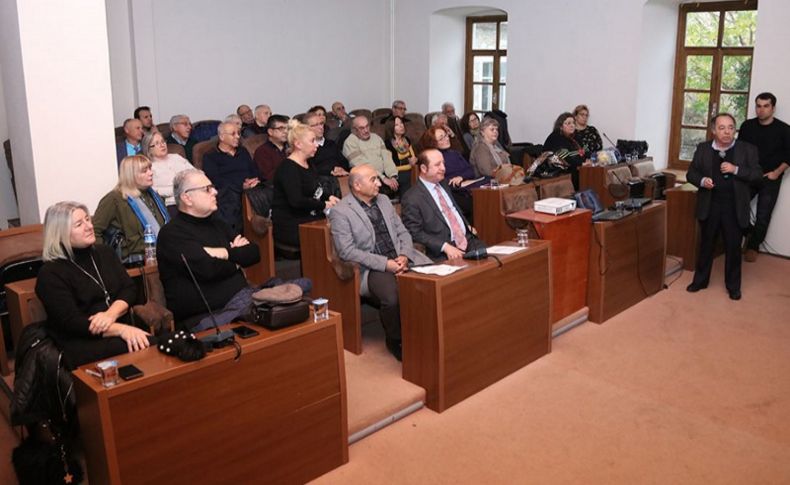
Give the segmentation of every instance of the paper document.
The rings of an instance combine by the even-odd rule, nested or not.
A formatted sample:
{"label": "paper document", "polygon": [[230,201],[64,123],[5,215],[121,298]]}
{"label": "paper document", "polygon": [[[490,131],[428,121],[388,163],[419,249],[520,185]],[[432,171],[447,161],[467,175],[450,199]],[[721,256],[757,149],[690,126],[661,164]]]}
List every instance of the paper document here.
{"label": "paper document", "polygon": [[509,255],[522,250],[526,249],[526,247],[514,246],[506,246],[496,245],[487,248],[487,254],[504,255]]}
{"label": "paper document", "polygon": [[442,276],[446,276],[451,274],[466,267],[466,265],[462,266],[455,266],[444,264],[438,264],[434,265],[417,266],[413,267],[412,266],[411,270],[423,274]]}

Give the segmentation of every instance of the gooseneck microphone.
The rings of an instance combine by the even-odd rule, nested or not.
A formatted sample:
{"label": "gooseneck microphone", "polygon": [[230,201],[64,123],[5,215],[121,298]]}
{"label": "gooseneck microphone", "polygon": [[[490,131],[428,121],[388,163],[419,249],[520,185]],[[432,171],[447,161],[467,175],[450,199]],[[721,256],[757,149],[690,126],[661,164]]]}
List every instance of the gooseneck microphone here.
{"label": "gooseneck microphone", "polygon": [[603,136],[613,148],[617,148],[615,144],[612,141],[607,135],[605,132],[601,132]]}
{"label": "gooseneck microphone", "polygon": [[197,290],[209,314],[216,333],[212,335],[208,335],[198,339],[205,344],[214,347],[221,347],[229,343],[235,342],[234,331],[230,330],[221,331],[212,310],[193,273],[183,253],[181,253],[180,256],[187,269],[191,279]]}

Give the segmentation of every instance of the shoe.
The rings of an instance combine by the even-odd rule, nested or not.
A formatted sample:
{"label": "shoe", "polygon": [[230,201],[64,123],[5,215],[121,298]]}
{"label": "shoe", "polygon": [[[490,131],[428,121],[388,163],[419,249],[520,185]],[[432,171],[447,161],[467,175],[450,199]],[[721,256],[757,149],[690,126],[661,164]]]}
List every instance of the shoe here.
{"label": "shoe", "polygon": [[738,291],[729,291],[729,298],[736,301],[741,299],[741,293],[738,289]]}
{"label": "shoe", "polygon": [[691,293],[698,292],[699,290],[707,288],[707,285],[704,285],[692,283],[691,284],[687,286],[686,291]]}
{"label": "shoe", "polygon": [[752,249],[747,249],[744,254],[744,260],[747,262],[755,262],[759,253],[756,250]]}
{"label": "shoe", "polygon": [[389,352],[400,362],[402,362],[402,342],[399,340],[386,340],[386,346]]}

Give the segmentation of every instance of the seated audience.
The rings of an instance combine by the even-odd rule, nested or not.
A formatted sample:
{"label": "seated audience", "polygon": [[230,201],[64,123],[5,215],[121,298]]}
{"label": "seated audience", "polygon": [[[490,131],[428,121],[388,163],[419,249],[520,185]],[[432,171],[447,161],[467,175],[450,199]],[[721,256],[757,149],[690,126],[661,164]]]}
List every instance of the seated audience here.
{"label": "seated audience", "polygon": [[499,125],[498,121],[491,117],[487,117],[481,122],[479,135],[472,148],[470,155],[470,162],[474,168],[477,176],[482,176],[493,177],[495,169],[501,165],[511,163],[508,152],[502,148],[498,142],[499,130]]}
{"label": "seated audience", "polygon": [[336,197],[324,189],[319,182],[317,171],[307,163],[316,151],[316,135],[308,126],[294,119],[289,122],[288,142],[293,149],[277,170],[274,177],[274,192],[272,206],[273,236],[276,241],[296,248],[300,247],[298,226],[302,223],[324,218],[324,211],[334,206],[339,201]]}
{"label": "seated audience", "polygon": [[548,136],[544,143],[544,150],[554,152],[554,154],[568,165],[567,172],[571,174],[572,182],[575,190],[579,191],[579,175],[578,168],[585,162],[585,151],[579,144],[574,137],[576,130],[574,116],[570,112],[565,112],[560,115],[555,122],[553,131]]}
{"label": "seated audience", "polygon": [[348,175],[349,166],[348,162],[342,154],[338,144],[324,137],[325,126],[318,114],[309,113],[305,116],[304,121],[316,135],[317,152],[308,160],[309,164],[315,168],[319,176],[330,177],[344,176]]}
{"label": "seated audience", "polygon": [[387,348],[400,361],[402,356],[399,298],[396,275],[405,272],[411,264],[426,264],[432,261],[414,248],[411,237],[398,216],[388,198],[379,195],[381,181],[376,169],[369,165],[364,164],[352,168],[349,180],[350,192],[328,214],[334,245],[340,259],[358,264],[360,268],[361,295],[370,297],[379,305],[379,315],[385,331]]}
{"label": "seated audience", "polygon": [[249,105],[243,104],[237,107],[236,114],[239,118],[242,124],[241,129],[242,133],[248,128],[252,126],[254,122],[253,112]]}
{"label": "seated audience", "polygon": [[[206,175],[211,181],[218,192],[219,217],[237,233],[242,232],[242,218],[241,197],[243,190],[256,186],[259,182],[257,169],[247,150],[239,146],[240,136],[239,129],[235,124],[223,122],[217,128],[219,138],[217,149],[206,154],[203,160],[203,167]],[[177,201],[177,193],[174,186],[174,195]]]}
{"label": "seated audience", "polygon": [[47,209],[44,222],[43,265],[38,273],[35,290],[47,313],[46,327],[59,348],[63,351],[65,365],[69,369],[123,353],[142,350],[149,346],[149,333],[129,324],[128,310],[136,301],[137,289],[111,248],[96,243],[95,232],[86,206],[76,202],[59,202]]}
{"label": "seated audience", "polygon": [[254,114],[254,121],[249,126],[245,127],[242,133],[243,138],[247,138],[256,135],[267,134],[267,126],[268,120],[272,113],[271,108],[267,105],[259,105],[255,107]]}
{"label": "seated audience", "polygon": [[140,120],[132,118],[132,119],[125,119],[123,126],[125,138],[117,143],[116,146],[117,163],[119,166],[121,162],[125,157],[139,154],[141,151],[141,142],[143,135],[143,128]]}
{"label": "seated audience", "polygon": [[479,134],[480,126],[480,120],[478,116],[475,112],[467,112],[461,120],[461,130],[467,153],[471,152],[473,146]]}
{"label": "seated audience", "polygon": [[254,156],[254,160],[261,178],[270,183],[274,178],[275,172],[282,162],[287,156],[289,148],[287,141],[288,134],[287,131],[288,117],[281,115],[272,115],[268,120],[267,128],[268,140],[256,149]]}
{"label": "seated audience", "polygon": [[577,142],[589,157],[589,154],[602,150],[603,146],[601,137],[595,126],[588,125],[589,111],[586,105],[577,105],[573,112],[575,124],[575,132],[574,137]]}
{"label": "seated audience", "polygon": [[306,113],[306,115],[313,114],[317,115],[320,119],[322,123],[326,124],[327,118],[326,114],[326,110],[322,105],[317,105],[310,108]]}
{"label": "seated audience", "polygon": [[445,176],[453,197],[467,219],[472,220],[473,208],[471,189],[476,188],[489,183],[491,177],[477,177],[471,164],[458,152],[450,147],[449,137],[444,129],[436,127],[431,127],[423,134],[420,144],[423,149],[438,149],[444,158]]}
{"label": "seated audience", "polygon": [[183,146],[187,160],[192,161],[192,151],[196,141],[191,136],[192,128],[192,124],[188,116],[182,114],[171,117],[170,122],[171,133],[166,139],[167,144],[177,144]]}
{"label": "seated audience", "polygon": [[241,117],[235,114],[229,114],[224,120],[224,122],[228,123],[232,123],[234,125],[238,128],[240,133],[243,129],[243,123]]}
{"label": "seated audience", "polygon": [[463,133],[460,126],[460,120],[456,113],[454,104],[450,102],[446,102],[442,104],[441,111],[447,118],[448,125],[449,127],[463,146]]}
{"label": "seated audience", "polygon": [[133,117],[141,121],[144,133],[149,133],[153,131],[157,131],[157,128],[153,121],[151,109],[147,106],[140,106],[134,110]]}
{"label": "seated audience", "polygon": [[399,191],[403,194],[410,186],[411,176],[411,172],[417,161],[417,157],[412,143],[410,139],[406,134],[406,129],[403,118],[396,116],[385,125],[385,145],[392,155],[393,160],[397,166]]}
{"label": "seated audience", "polygon": [[[178,328],[195,332],[212,327],[212,320],[202,303],[202,298],[189,274],[190,268],[219,324],[225,324],[248,312],[254,288],[249,287],[242,268],[255,264],[260,260],[259,248],[231,228],[215,215],[218,208],[217,191],[209,178],[199,169],[184,170],[176,175],[173,185],[179,212],[173,220],[162,228],[157,246],[158,268],[169,309],[173,312]],[[235,126],[224,124],[226,128],[235,130]],[[188,262],[189,270],[182,258]]]}
{"label": "seated audience", "polygon": [[391,121],[396,117],[402,117],[406,122],[410,122],[405,117],[407,110],[405,102],[401,100],[395,100],[392,104],[391,109],[391,113],[387,116],[382,118],[380,121],[381,124],[385,124]]}
{"label": "seated audience", "polygon": [[444,159],[440,151],[435,149],[428,149],[421,152],[417,164],[419,172],[418,182],[402,197],[402,213],[403,223],[409,231],[415,243],[424,244],[428,256],[434,259],[454,259],[461,258],[467,250],[473,249],[484,245],[476,236],[474,230],[463,215],[461,209],[450,195],[450,187],[445,180],[445,172]]}
{"label": "seated audience", "polygon": [[113,233],[120,231],[123,235],[121,250],[121,259],[125,262],[143,261],[144,245],[144,233],[146,226],[150,226],[156,235],[160,229],[170,218],[164,202],[153,188],[153,176],[152,165],[149,159],[142,155],[125,157],[120,166],[118,183],[115,188],[101,199],[94,214],[93,223],[97,235],[102,236],[107,244],[111,241]]}
{"label": "seated audience", "polygon": [[339,101],[337,101],[332,104],[331,109],[331,113],[328,114],[328,118],[329,126],[332,129],[341,127],[349,125],[351,120],[353,117],[347,114],[346,109],[343,103]]}
{"label": "seated audience", "polygon": [[153,178],[153,188],[165,201],[165,203],[171,215],[174,215],[175,201],[173,194],[173,178],[180,171],[194,168],[188,160],[178,154],[168,153],[167,146],[160,132],[154,132],[146,135],[143,139],[142,145],[143,149],[143,154],[152,162]]}
{"label": "seated audience", "polygon": [[367,117],[361,115],[352,119],[352,133],[345,141],[342,152],[352,167],[364,164],[372,166],[379,175],[383,186],[382,192],[389,197],[396,196],[399,188],[397,167],[395,165],[391,154],[380,137],[370,131],[370,123]]}

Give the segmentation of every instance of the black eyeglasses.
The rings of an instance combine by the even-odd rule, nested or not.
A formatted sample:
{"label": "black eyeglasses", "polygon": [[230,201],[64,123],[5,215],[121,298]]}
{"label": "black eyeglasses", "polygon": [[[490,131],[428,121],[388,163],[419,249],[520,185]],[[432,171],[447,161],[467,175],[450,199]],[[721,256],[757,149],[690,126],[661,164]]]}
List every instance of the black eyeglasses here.
{"label": "black eyeglasses", "polygon": [[191,191],[196,191],[201,190],[207,193],[210,193],[213,189],[214,191],[215,187],[213,184],[187,189],[183,192],[185,193],[189,193]]}

